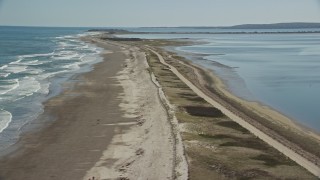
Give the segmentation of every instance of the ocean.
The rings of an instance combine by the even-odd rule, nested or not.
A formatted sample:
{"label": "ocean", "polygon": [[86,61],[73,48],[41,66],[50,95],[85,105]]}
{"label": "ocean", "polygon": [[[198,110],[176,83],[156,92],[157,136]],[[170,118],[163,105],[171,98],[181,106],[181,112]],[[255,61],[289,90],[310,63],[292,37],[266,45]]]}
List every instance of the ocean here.
{"label": "ocean", "polygon": [[44,111],[42,103],[60,92],[62,83],[68,80],[75,75],[83,72],[90,71],[92,65],[102,60],[99,55],[102,49],[86,43],[80,40],[79,37],[86,35],[87,28],[52,28],[30,27],[0,27],[0,150],[9,146],[17,140],[24,126],[29,123]]}
{"label": "ocean", "polygon": [[[319,132],[320,128],[320,97],[318,93],[320,89],[320,34],[313,33],[309,34],[292,33],[286,34],[232,34],[234,32],[260,32],[265,30],[227,30],[230,34],[196,34],[198,32],[208,32],[208,29],[178,28],[123,28],[127,30],[142,32],[191,32],[195,34],[145,34],[123,35],[127,37],[149,38],[153,39],[184,38],[198,42],[206,42],[199,45],[168,48],[188,58],[194,62],[212,70],[225,82],[229,90],[237,96],[250,101],[256,101],[269,106],[275,109],[302,124]],[[0,27],[0,151],[8,147],[17,141],[25,125],[31,122],[43,112],[43,102],[60,93],[62,89],[62,84],[78,74],[90,71],[95,63],[99,63],[102,59],[99,55],[102,49],[81,41],[79,37],[86,35],[89,28],[53,28],[31,27]],[[213,30],[211,32],[220,32],[224,30]],[[267,30],[275,32],[287,30],[280,30]]]}
{"label": "ocean", "polygon": [[[267,33],[239,34],[154,34],[145,34],[121,35],[121,37],[129,37],[153,39],[173,39],[186,38],[189,40],[197,42],[204,42],[204,44],[179,47],[171,47],[169,49],[213,71],[224,81],[227,86],[228,90],[237,96],[248,101],[254,101],[268,106],[280,112],[300,124],[316,131],[320,133],[320,94],[320,33],[281,33],[269,34]],[[253,30],[232,30],[232,32],[294,32],[305,31],[305,29]],[[189,28],[190,29],[178,30],[184,32],[208,32],[207,28],[202,30]],[[151,29],[151,32],[161,32],[161,29]],[[172,32],[174,31],[166,29],[165,32]],[[319,29],[314,29],[311,31],[319,31]],[[144,31],[140,29],[135,31]]]}

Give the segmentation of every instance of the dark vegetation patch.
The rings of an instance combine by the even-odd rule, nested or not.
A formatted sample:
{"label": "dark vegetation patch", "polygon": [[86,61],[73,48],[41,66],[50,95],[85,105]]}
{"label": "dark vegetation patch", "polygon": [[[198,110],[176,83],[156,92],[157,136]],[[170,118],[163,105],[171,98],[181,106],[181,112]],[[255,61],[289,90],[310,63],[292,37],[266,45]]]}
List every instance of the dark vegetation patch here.
{"label": "dark vegetation patch", "polygon": [[218,122],[217,125],[218,125],[229,128],[245,133],[249,133],[249,131],[238,124],[236,122],[232,121],[220,121],[222,122]]}
{"label": "dark vegetation patch", "polygon": [[224,115],[220,110],[213,107],[209,107],[193,106],[183,106],[183,107],[187,112],[189,114],[193,116],[211,117],[223,117]]}
{"label": "dark vegetation patch", "polygon": [[234,139],[238,137],[230,136],[232,135],[222,134],[217,134],[213,135],[201,133],[199,133],[199,136],[206,138],[219,139],[229,139],[233,140]]}
{"label": "dark vegetation patch", "polygon": [[107,37],[109,38],[101,38],[101,39],[105,40],[116,41],[120,41],[118,42],[123,41],[142,41],[142,39],[138,38],[111,38]]}
{"label": "dark vegetation patch", "polygon": [[[241,113],[248,116],[262,124],[264,126],[274,131],[285,138],[294,143],[298,145],[298,146],[306,151],[311,153],[319,157],[320,157],[319,144],[319,142],[317,141],[298,134],[289,129],[286,129],[274,123],[270,123],[270,121],[258,115],[250,110],[239,103],[223,96],[214,88],[210,86],[206,86],[206,90],[207,89],[234,108],[237,109],[241,109]],[[201,70],[200,72],[205,78],[207,82],[211,83],[212,86],[214,83],[210,77],[203,72]]]}
{"label": "dark vegetation patch", "polygon": [[190,97],[192,98],[187,98],[188,100],[196,102],[206,102],[203,98],[199,97]]}
{"label": "dark vegetation patch", "polygon": [[266,144],[258,139],[252,138],[242,138],[234,137],[234,140],[232,141],[227,142],[220,144],[220,146],[231,147],[241,147],[260,150],[267,151],[265,150],[270,150],[271,147],[270,147]]}
{"label": "dark vegetation patch", "polygon": [[200,134],[198,135],[205,138],[218,139],[224,139],[227,141],[219,145],[222,147],[242,147],[260,150],[266,151],[271,149],[271,147],[262,141],[256,138],[245,138],[237,137],[232,135],[222,134],[211,135],[207,134]]}
{"label": "dark vegetation patch", "polygon": [[172,73],[170,72],[160,72],[157,74],[161,77],[167,77],[167,76],[171,77],[172,75]]}
{"label": "dark vegetation patch", "polygon": [[[198,128],[196,125],[195,132],[185,133],[187,132],[182,133],[182,137],[184,141],[194,140],[194,139],[212,144],[219,145],[222,150],[233,149],[233,147],[241,147],[259,150],[263,154],[268,154],[264,156],[253,154],[250,156],[240,157],[239,161],[233,162],[232,156],[229,157],[230,153],[236,153],[242,149],[234,149],[237,151],[227,151],[224,153],[219,154],[219,156],[212,154],[198,147],[192,150],[194,148],[186,148],[186,153],[194,160],[190,165],[190,170],[195,170],[195,172],[190,171],[190,177],[196,177],[195,179],[199,178],[199,174],[203,174],[203,169],[209,170],[206,172],[212,172],[220,174],[221,178],[236,179],[277,179],[281,172],[276,172],[274,176],[272,171],[268,172],[269,167],[264,171],[258,168],[251,168],[254,167],[260,167],[263,163],[267,166],[275,166],[287,163],[295,163],[288,159],[270,146],[252,135],[246,134],[243,134],[249,132],[231,120],[228,120],[219,110],[217,114],[211,112],[211,110],[215,111],[218,109],[207,107],[207,103],[198,108],[194,103],[193,106],[185,106],[201,99],[193,99],[196,100],[192,102],[184,101],[177,101],[175,105],[176,105],[183,110],[187,111],[190,116],[199,116],[200,118],[194,118],[196,121],[190,121],[191,117],[184,118],[185,113],[181,113],[181,119],[185,118],[191,122],[201,123],[199,119],[207,120],[208,118],[202,118],[200,117],[215,117],[211,119],[216,121],[211,125],[220,128],[216,126],[226,127],[232,129],[238,130],[240,132],[232,132],[236,135],[224,134],[214,134],[209,130],[212,128]],[[176,77],[173,73],[171,78],[166,75],[170,73],[166,67],[159,63],[157,56],[150,52],[147,57],[149,64],[161,85],[168,85],[162,87],[165,92],[167,89],[171,96],[190,100],[199,96],[188,90],[188,91],[181,90],[172,92],[173,88],[178,88],[175,85],[181,84],[180,80],[172,82],[172,78]],[[222,96],[222,99],[231,104],[235,105],[232,101],[228,101],[228,99],[223,99],[222,95],[216,92],[216,96]],[[215,84],[210,77],[207,82],[211,85]],[[223,116],[223,121],[218,118],[214,118],[217,116]],[[237,163],[235,167],[230,165],[230,162]],[[240,104],[236,104],[235,108],[242,108]],[[212,179],[208,173],[207,177],[202,179]],[[210,86],[209,86],[212,93],[216,90]],[[251,158],[257,161],[247,161]],[[187,73],[186,71],[182,70],[181,73]],[[172,98],[174,104],[176,99]],[[174,61],[171,62],[175,65]]]}
{"label": "dark vegetation patch", "polygon": [[180,93],[178,94],[182,97],[193,97],[197,95],[190,93],[189,93]]}
{"label": "dark vegetation patch", "polygon": [[103,29],[91,29],[87,31],[90,32],[103,32],[111,34],[120,33],[129,33],[129,31],[121,29],[105,29],[101,28]]}
{"label": "dark vegetation patch", "polygon": [[[224,163],[214,158],[208,158],[207,156],[199,155],[196,153],[192,153],[191,156],[194,156],[195,159],[201,159],[202,163],[205,164],[205,168],[210,169],[208,170],[214,171],[220,174],[224,177],[230,179],[237,179],[241,180],[256,179],[260,178],[267,179],[265,178],[272,179],[277,179],[267,172],[259,169],[250,169],[242,170],[238,171],[233,168],[229,166],[224,165]],[[244,162],[242,163],[247,163],[245,162]]]}
{"label": "dark vegetation patch", "polygon": [[181,98],[183,98],[187,99],[191,101],[197,102],[201,102],[205,103],[206,101],[202,98],[194,94],[188,93],[178,93]]}
{"label": "dark vegetation patch", "polygon": [[[252,158],[251,159],[262,161],[263,161],[266,166],[275,167],[273,166],[284,165],[295,165],[295,163],[294,162],[290,160],[285,157],[283,157],[277,156],[277,157],[264,154],[261,154]],[[281,156],[283,156],[282,154]]]}
{"label": "dark vegetation patch", "polygon": [[239,178],[239,180],[258,179],[257,178],[261,177],[262,178],[270,177],[268,178],[273,179],[271,175],[267,172],[259,169],[247,169],[249,170],[245,170],[240,173],[241,174]]}
{"label": "dark vegetation patch", "polygon": [[168,84],[170,85],[166,85],[166,87],[174,88],[178,88],[182,90],[185,90],[189,88],[189,87],[183,84],[178,84],[172,85]]}

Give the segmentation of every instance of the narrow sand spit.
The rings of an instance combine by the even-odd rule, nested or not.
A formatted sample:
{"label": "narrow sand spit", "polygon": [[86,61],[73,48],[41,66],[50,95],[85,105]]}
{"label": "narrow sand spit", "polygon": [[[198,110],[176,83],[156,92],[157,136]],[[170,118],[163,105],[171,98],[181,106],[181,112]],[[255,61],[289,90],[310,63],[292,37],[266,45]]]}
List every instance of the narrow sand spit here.
{"label": "narrow sand spit", "polygon": [[182,75],[176,68],[165,62],[165,61],[161,55],[157,52],[150,48],[148,49],[150,50],[157,55],[161,63],[169,67],[172,72],[179,77],[181,81],[182,81],[193,90],[196,94],[204,99],[209,103],[215,107],[220,110],[227,116],[242,126],[261,139],[287,156],[318,177],[320,177],[320,167],[313,163],[308,160],[279,142],[269,136],[252,125],[247,122],[243,119],[232,112],[207,95],[203,92],[191,82]]}
{"label": "narrow sand spit", "polygon": [[[88,179],[94,177],[98,180],[105,179],[176,179],[187,179],[187,165],[183,156],[183,149],[175,126],[170,125],[175,118],[167,110],[170,105],[165,103],[165,97],[160,96],[161,88],[155,85],[147,70],[148,66],[145,55],[136,48],[107,41],[103,41],[90,37],[84,37],[84,41],[93,43],[107,50],[100,55],[105,59],[100,63],[96,64],[93,71],[77,76],[71,84],[72,88],[68,88],[59,95],[45,103],[45,113],[28,126],[43,127],[34,131],[25,133],[17,145],[17,150],[4,157],[0,157],[0,179],[22,180],[69,180]],[[54,117],[54,121],[48,119]]]}
{"label": "narrow sand spit", "polygon": [[183,149],[181,139],[177,130],[177,123],[173,114],[172,108],[166,99],[158,83],[150,75],[147,70],[148,66],[146,58],[144,53],[140,52],[138,48],[122,45],[122,50],[128,57],[125,61],[125,68],[115,77],[124,90],[120,97],[121,101],[120,107],[124,112],[123,116],[127,118],[135,118],[137,123],[124,132],[117,134],[112,140],[111,144],[106,147],[99,161],[89,170],[84,178],[86,180],[94,176],[97,179],[115,179],[119,178],[128,179],[187,179],[188,173],[187,163],[183,154]]}

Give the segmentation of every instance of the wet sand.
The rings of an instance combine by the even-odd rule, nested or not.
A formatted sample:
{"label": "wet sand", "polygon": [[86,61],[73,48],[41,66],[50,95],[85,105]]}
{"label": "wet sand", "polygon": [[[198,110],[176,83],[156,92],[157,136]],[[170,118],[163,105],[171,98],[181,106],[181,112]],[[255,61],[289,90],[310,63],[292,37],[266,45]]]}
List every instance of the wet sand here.
{"label": "wet sand", "polygon": [[[115,129],[120,133],[131,125],[107,126],[104,124],[134,122],[133,118],[124,118],[119,107],[120,101],[118,97],[123,91],[123,89],[114,77],[123,68],[124,60],[128,57],[121,51],[120,47],[104,44],[99,45],[115,53],[103,54],[104,61],[100,63],[96,64],[93,71],[77,77],[73,88],[67,90],[60,95],[48,101],[45,105],[45,113],[36,120],[32,126],[38,126],[40,124],[46,124],[45,128],[37,131],[24,134],[18,144],[18,149],[0,160],[0,179],[8,179],[12,180],[19,179],[43,179],[82,179],[85,175],[87,170],[91,168],[99,159],[103,150],[107,147],[114,135],[116,134]],[[54,119],[54,121],[43,121],[49,117]]]}
{"label": "wet sand", "polygon": [[96,64],[93,71],[76,77],[71,84],[67,84],[63,93],[45,103],[44,113],[27,127],[32,127],[36,130],[23,134],[16,146],[16,150],[0,159],[0,179],[20,180],[39,179],[43,180],[86,179],[92,178],[101,179],[187,179],[188,169],[179,132],[174,127],[177,123],[171,111],[169,102],[165,98],[161,89],[148,70],[148,65],[145,54],[136,47],[98,39],[93,37],[86,37],[82,40],[98,45],[108,51],[102,52],[103,62]]}

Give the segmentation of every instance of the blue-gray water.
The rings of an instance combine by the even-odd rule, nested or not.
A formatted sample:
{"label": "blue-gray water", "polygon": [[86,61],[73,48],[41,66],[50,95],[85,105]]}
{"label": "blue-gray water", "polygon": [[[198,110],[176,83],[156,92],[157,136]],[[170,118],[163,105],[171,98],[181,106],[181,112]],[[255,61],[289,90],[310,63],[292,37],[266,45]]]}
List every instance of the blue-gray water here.
{"label": "blue-gray water", "polygon": [[[153,39],[189,38],[193,41],[203,41],[207,44],[179,47],[174,49],[181,54],[185,54],[195,62],[215,71],[226,83],[230,91],[240,97],[252,101],[258,101],[275,109],[302,124],[319,132],[320,130],[320,66],[320,34],[313,33],[307,34],[288,34],[146,34],[124,35],[127,37],[133,37]],[[199,54],[203,59],[199,58]],[[273,32],[278,30],[272,30]],[[190,53],[195,55],[194,57]]]}
{"label": "blue-gray water", "polygon": [[42,28],[20,27],[0,27],[0,120],[0,149],[8,146],[14,142],[19,136],[22,127],[29,122],[35,119],[43,110],[42,102],[56,94],[61,90],[60,85],[65,81],[75,74],[89,70],[91,65],[102,59],[98,55],[101,49],[85,43],[79,40],[80,36],[84,35],[87,29],[79,28]]}
{"label": "blue-gray water", "polygon": [[[194,41],[206,41],[207,44],[175,48],[176,52],[183,54],[187,52],[195,55],[186,54],[195,62],[214,70],[227,84],[230,90],[239,97],[262,102],[297,120],[301,123],[319,131],[320,127],[320,112],[317,108],[320,104],[320,97],[317,93],[320,89],[320,51],[319,46],[320,34],[210,34],[186,34],[182,35],[176,34],[147,34],[143,35],[128,35],[131,36],[149,38],[190,38]],[[102,50],[79,40],[88,28],[41,28],[19,27],[0,27],[0,150],[12,144],[19,136],[22,127],[36,118],[43,110],[43,102],[58,93],[61,89],[60,85],[74,75],[83,72],[89,71],[93,64],[102,60],[98,55]],[[171,32],[175,31],[186,32],[208,32],[208,29],[176,28],[133,28],[129,30],[144,32]],[[222,66],[213,62],[218,62],[227,66]],[[257,30],[247,30],[253,33]],[[199,59],[199,53],[204,60]],[[279,30],[267,30],[274,32]]]}

